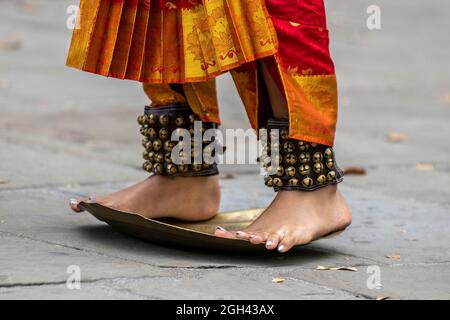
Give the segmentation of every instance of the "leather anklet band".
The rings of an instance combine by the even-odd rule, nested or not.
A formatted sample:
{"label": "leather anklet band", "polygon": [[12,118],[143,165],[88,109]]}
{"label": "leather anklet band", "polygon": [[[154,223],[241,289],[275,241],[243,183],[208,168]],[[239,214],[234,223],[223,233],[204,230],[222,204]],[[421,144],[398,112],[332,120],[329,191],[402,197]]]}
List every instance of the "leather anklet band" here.
{"label": "leather anklet band", "polygon": [[267,187],[272,187],[277,191],[284,190],[313,191],[326,186],[339,183],[343,180],[343,171],[337,166],[333,149],[327,146],[289,138],[289,121],[282,119],[269,119],[267,129],[267,135],[262,135],[263,145],[266,139],[267,143],[264,149],[260,160],[268,173],[265,177],[265,183]]}
{"label": "leather anklet band", "polygon": [[[140,131],[144,138],[142,141],[145,150],[143,154],[144,162],[143,167],[146,171],[154,174],[175,177],[186,177],[207,176],[218,175],[218,170],[217,165],[215,161],[205,161],[203,154],[206,149],[214,150],[215,141],[203,141],[203,133],[209,129],[217,129],[217,124],[210,122],[202,122],[192,111],[188,105],[172,105],[161,107],[146,107],[144,115],[139,116],[137,120],[141,127]],[[179,134],[183,131],[185,134],[189,131],[189,141],[184,141],[183,138],[178,141],[172,141],[172,133],[177,130]],[[172,152],[177,146],[177,160],[172,159]],[[199,147],[196,148],[198,142],[193,138],[199,136],[200,141],[198,141]],[[195,150],[202,152],[200,160],[197,160],[199,152]],[[184,144],[184,148],[178,152],[181,146],[180,144]],[[195,128],[199,128],[199,132],[195,133]],[[208,153],[214,155],[214,151]],[[194,126],[195,122],[199,124]]]}

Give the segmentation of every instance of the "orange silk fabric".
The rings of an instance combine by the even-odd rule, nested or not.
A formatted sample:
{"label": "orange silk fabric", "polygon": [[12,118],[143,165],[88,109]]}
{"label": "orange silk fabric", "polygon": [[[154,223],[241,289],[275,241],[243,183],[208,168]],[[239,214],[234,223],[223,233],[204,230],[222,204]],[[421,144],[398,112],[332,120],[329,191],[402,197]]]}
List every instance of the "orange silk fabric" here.
{"label": "orange silk fabric", "polygon": [[81,0],[80,9],[79,29],[74,30],[67,65],[86,71],[117,78],[135,80],[146,83],[179,83],[207,81],[222,73],[248,62],[274,54],[277,50],[275,34],[271,20],[267,13],[264,0],[170,0]]}

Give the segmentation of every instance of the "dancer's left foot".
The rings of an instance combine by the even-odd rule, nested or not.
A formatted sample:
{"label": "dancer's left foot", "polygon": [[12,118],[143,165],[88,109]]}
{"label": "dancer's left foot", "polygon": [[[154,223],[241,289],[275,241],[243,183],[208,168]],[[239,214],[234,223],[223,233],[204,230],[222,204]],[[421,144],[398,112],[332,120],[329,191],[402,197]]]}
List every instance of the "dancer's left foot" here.
{"label": "dancer's left foot", "polygon": [[[148,178],[132,186],[111,194],[94,198],[95,202],[118,211],[136,213],[151,219],[162,218],[174,218],[187,221],[200,221],[207,220],[213,217],[217,214],[220,203],[220,190],[218,176],[196,177],[179,177],[173,178],[157,175],[148,177]],[[88,198],[72,199],[70,206],[76,212],[80,212],[79,203],[82,201],[89,202]]]}
{"label": "dancer's left foot", "polygon": [[278,251],[284,253],[290,250],[294,246],[307,244],[326,235],[343,230],[351,224],[351,211],[342,195],[334,184],[312,192],[288,191],[280,191],[269,207],[248,227],[244,230],[236,232],[227,231],[221,228],[217,228],[216,232],[216,236],[227,238],[247,240],[254,244],[258,244],[265,243],[267,250],[279,249]]}

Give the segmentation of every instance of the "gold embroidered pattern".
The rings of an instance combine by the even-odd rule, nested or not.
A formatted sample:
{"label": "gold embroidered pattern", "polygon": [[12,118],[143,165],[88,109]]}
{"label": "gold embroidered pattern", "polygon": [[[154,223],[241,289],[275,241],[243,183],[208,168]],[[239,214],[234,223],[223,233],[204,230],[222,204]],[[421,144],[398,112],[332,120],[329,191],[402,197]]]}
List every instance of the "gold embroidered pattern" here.
{"label": "gold embroidered pattern", "polygon": [[120,79],[129,79],[149,83],[178,83],[207,81],[222,73],[254,60],[275,54],[277,50],[275,29],[265,7],[264,0],[191,0],[183,5],[176,1],[166,1],[152,0],[121,1],[117,0],[81,0],[80,12],[82,28],[74,31],[72,43],[67,61],[68,65],[82,70]]}

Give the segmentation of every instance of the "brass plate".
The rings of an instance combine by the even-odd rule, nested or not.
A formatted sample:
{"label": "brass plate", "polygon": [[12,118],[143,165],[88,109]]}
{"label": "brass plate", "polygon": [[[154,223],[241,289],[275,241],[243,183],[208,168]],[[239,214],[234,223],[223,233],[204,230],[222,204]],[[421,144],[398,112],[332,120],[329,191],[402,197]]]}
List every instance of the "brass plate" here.
{"label": "brass plate", "polygon": [[236,230],[242,230],[259,216],[263,209],[255,209],[221,213],[212,219],[203,222],[193,223],[182,222],[172,219],[149,219],[138,214],[118,211],[95,203],[80,202],[79,206],[80,208],[90,213],[101,221],[105,222],[118,231],[151,242],[167,245],[182,247],[231,251],[258,251],[265,250],[264,245],[253,245],[246,241],[221,238],[214,236],[215,227],[219,225],[231,231]]}

